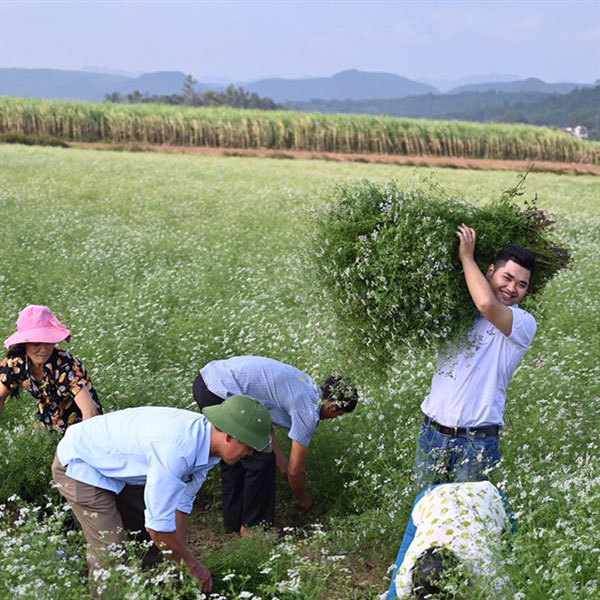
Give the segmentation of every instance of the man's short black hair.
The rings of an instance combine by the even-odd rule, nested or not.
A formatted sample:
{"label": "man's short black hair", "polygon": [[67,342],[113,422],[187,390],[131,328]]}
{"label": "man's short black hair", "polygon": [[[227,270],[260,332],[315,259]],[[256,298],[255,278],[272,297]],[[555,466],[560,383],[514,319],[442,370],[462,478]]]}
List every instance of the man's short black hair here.
{"label": "man's short black hair", "polygon": [[328,377],[321,387],[322,395],[323,400],[333,400],[338,408],[347,413],[352,412],[356,406],[358,399],[358,394],[357,389],[353,387],[351,381],[347,378],[336,375]]}
{"label": "man's short black hair", "polygon": [[513,244],[512,244],[505,247],[498,252],[494,264],[496,268],[504,266],[507,262],[511,260],[523,267],[529,270],[532,276],[536,265],[536,257],[535,253],[523,247]]}
{"label": "man's short black hair", "polygon": [[459,565],[459,561],[455,553],[447,548],[436,548],[430,547],[417,558],[412,570],[412,583],[413,595],[416,600],[422,600],[429,597],[433,594],[437,597],[445,598],[445,592],[446,582],[450,573]]}

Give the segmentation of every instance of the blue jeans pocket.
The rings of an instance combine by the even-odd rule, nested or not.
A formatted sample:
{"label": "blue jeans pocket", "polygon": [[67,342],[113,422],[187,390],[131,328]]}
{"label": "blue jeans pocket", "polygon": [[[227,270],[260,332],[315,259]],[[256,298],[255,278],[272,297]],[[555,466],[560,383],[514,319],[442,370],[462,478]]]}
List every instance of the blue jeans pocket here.
{"label": "blue jeans pocket", "polygon": [[435,483],[442,483],[448,481],[448,471],[451,461],[455,440],[449,436],[440,433],[432,427],[422,423],[419,433],[414,465],[413,467],[416,479],[418,489],[421,490]]}
{"label": "blue jeans pocket", "polygon": [[500,457],[499,440],[498,436],[489,436],[481,439],[472,439],[470,442],[470,452],[476,456],[481,457],[482,462],[486,462],[487,466],[492,466],[496,464],[500,461]]}
{"label": "blue jeans pocket", "polygon": [[479,481],[488,479],[489,473],[497,464],[500,460],[499,441],[498,436],[490,436],[480,439],[469,439],[464,448],[462,459],[456,468],[456,481]]}

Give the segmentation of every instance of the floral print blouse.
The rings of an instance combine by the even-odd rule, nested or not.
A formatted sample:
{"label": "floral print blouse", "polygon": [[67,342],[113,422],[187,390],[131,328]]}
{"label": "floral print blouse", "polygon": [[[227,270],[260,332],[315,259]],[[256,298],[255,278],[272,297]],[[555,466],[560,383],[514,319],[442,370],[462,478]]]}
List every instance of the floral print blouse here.
{"label": "floral print blouse", "polygon": [[67,427],[82,420],[82,414],[74,399],[81,389],[85,386],[88,390],[100,414],[103,410],[89,376],[85,368],[79,359],[63,349],[55,348],[52,354],[43,369],[43,377],[41,381],[34,379],[31,369],[31,362],[26,355],[8,356],[4,358],[0,364],[0,382],[13,393],[20,387],[26,390],[37,400],[39,419],[47,429],[59,431],[63,433]]}

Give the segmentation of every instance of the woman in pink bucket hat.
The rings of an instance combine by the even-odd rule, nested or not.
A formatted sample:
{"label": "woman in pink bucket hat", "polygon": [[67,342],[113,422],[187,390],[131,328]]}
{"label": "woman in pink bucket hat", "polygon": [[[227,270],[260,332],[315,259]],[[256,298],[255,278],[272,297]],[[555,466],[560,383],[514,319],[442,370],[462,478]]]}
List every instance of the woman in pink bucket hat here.
{"label": "woman in pink bucket hat", "polygon": [[58,342],[70,341],[71,335],[69,330],[46,306],[28,305],[19,315],[17,322],[17,331],[4,341],[4,345],[9,350],[0,364],[0,415],[3,413],[6,399],[10,396],[17,396],[21,388],[26,390],[38,401],[38,417],[46,428],[63,432],[70,425],[103,413],[102,407],[85,368],[79,359],[65,350],[55,347]]}

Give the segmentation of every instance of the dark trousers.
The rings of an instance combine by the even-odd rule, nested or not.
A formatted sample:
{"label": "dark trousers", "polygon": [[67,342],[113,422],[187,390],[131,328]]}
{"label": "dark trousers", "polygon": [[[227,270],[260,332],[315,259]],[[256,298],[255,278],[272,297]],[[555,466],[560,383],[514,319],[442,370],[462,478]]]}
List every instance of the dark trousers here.
{"label": "dark trousers", "polygon": [[[254,451],[252,456],[242,459],[232,466],[221,461],[223,515],[225,528],[228,533],[239,532],[242,525],[248,527],[264,524],[272,527],[274,520],[275,496],[276,480],[275,475],[276,465],[274,452],[264,453]],[[193,395],[201,410],[205,407],[220,404],[224,400],[209,391],[199,373],[193,384]]]}
{"label": "dark trousers", "polygon": [[[136,486],[126,485],[122,491],[116,495],[115,500],[116,506],[121,516],[124,529],[130,532],[136,532],[133,536],[138,542],[148,542],[152,541],[145,527],[145,519],[144,512],[145,508],[144,495],[144,486]],[[164,560],[162,553],[154,543],[146,553],[142,560],[142,566],[150,566]]]}
{"label": "dark trousers", "polygon": [[231,466],[221,461],[223,515],[225,528],[228,533],[239,532],[242,525],[246,527],[252,527],[260,524],[272,526],[274,521],[275,497],[275,456],[273,452],[267,453],[255,452],[252,456],[242,459]]}
{"label": "dark trousers", "polygon": [[200,373],[199,372],[193,383],[193,396],[201,411],[206,407],[220,404],[225,400],[212,393],[207,387]]}

